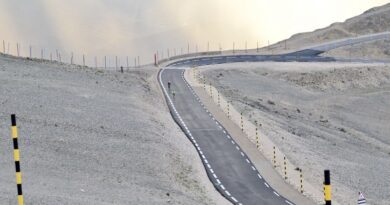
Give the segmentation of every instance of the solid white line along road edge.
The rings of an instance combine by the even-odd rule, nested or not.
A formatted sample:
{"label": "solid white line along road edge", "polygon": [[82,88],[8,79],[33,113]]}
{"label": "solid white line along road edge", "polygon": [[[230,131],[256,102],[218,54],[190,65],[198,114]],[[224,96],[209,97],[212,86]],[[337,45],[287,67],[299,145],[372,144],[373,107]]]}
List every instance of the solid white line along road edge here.
{"label": "solid white line along road edge", "polygon": [[[200,104],[202,104],[204,109],[207,112],[205,113],[209,113],[209,116],[213,118],[211,119],[214,120],[220,129],[226,134],[225,130],[220,126],[218,122],[211,114],[203,103]],[[252,164],[248,158],[246,158],[247,163],[251,166],[252,170],[257,172],[257,177],[258,175],[259,179],[262,179],[261,175],[259,173],[256,169]],[[244,158],[245,155],[240,149],[237,145],[236,148],[239,151]],[[214,178],[216,178],[216,179],[218,183],[220,182],[212,169],[210,168],[212,171]],[[183,79],[187,85],[187,86],[191,91],[192,89],[192,88],[187,82],[184,78]],[[277,192],[273,190],[273,192],[276,196],[280,197],[280,196]],[[192,92],[194,96],[194,97],[198,99],[198,97],[195,92]],[[285,202],[291,205],[293,205],[292,203],[287,200],[285,200]],[[271,188],[270,187],[265,181],[264,183],[267,188]],[[237,202],[234,197],[231,196],[232,199],[237,203]],[[233,139],[232,141],[231,139],[232,144],[236,144]],[[230,139],[230,136],[228,135],[225,136],[229,139]],[[228,191],[224,191],[228,193],[230,197],[230,194]],[[184,70],[182,74],[184,77]],[[224,188],[225,188],[222,184],[220,185]],[[239,204],[241,204],[240,202]]]}
{"label": "solid white line along road edge", "polygon": [[[173,102],[168,93],[163,83],[162,78],[162,73],[163,73],[165,69],[162,69],[159,75],[159,79],[161,87],[162,87],[165,95],[168,99],[169,103],[179,119],[183,127],[185,127],[188,133],[188,135],[190,135],[192,136],[191,132],[189,131],[186,125],[182,119],[180,115],[177,111],[175,106],[174,106]],[[213,173],[213,176],[216,180],[220,186],[223,186],[217,176],[211,168],[210,164],[207,163],[208,170]],[[198,145],[196,145],[196,149],[197,148],[199,155],[201,152],[203,153]],[[229,195],[227,196],[231,196],[231,195],[226,189],[225,191],[225,187],[224,186],[225,193]],[[207,162],[207,160],[205,158],[204,154],[201,154],[202,158],[204,158],[205,162]],[[238,201],[233,197],[231,197],[232,200],[237,203]],[[186,81],[184,78],[183,79],[186,83]],[[187,85],[188,87],[190,86],[188,85]],[[194,93],[193,95],[195,95]],[[221,192],[222,194],[222,191]]]}

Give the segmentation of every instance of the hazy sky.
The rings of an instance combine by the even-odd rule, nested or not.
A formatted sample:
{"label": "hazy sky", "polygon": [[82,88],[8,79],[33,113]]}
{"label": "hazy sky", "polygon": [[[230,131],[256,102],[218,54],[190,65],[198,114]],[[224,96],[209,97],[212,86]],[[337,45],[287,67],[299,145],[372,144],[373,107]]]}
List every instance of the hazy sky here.
{"label": "hazy sky", "polygon": [[268,40],[272,43],[281,40],[299,32],[310,31],[357,15],[372,7],[382,5],[390,1],[386,0],[0,0],[0,39],[10,43],[10,51],[15,52],[16,42],[20,42],[22,46],[22,55],[28,55],[28,48],[31,43],[35,55],[40,55],[40,47],[46,48],[46,54],[55,49],[60,49],[64,56],[72,51],[78,55],[85,53],[89,59],[99,55],[99,63],[104,55],[117,56],[130,56],[132,60],[137,55],[141,55],[141,62],[152,61],[153,54],[157,49],[166,53],[169,47],[172,56],[174,47],[180,54],[180,48],[187,49],[187,41],[191,44],[192,51],[197,43],[199,50],[204,50],[209,40],[211,49],[217,49],[219,42],[224,48],[231,48],[234,40],[237,47],[243,47],[247,40],[249,47],[255,47],[258,40],[262,46],[266,44]]}

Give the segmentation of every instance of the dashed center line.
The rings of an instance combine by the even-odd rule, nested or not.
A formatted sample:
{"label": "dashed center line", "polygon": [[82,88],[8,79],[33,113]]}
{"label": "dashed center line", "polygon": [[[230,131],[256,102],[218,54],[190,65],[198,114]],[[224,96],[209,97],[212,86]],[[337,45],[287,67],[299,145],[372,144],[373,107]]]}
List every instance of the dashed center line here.
{"label": "dashed center line", "polygon": [[[215,172],[211,167],[200,147],[192,135],[190,131],[185,123],[176,109],[174,104],[172,100],[166,90],[162,82],[162,71],[161,71],[159,76],[161,85],[170,105],[177,117],[181,123],[180,123],[185,130],[187,135],[191,137],[190,138],[192,142],[195,146],[198,152],[203,159],[204,163],[208,168],[208,171],[211,173],[218,185],[224,192],[232,200],[236,203],[240,204],[236,198],[232,196],[230,192],[226,190],[226,188],[218,178]],[[225,135],[231,142],[234,146],[236,144],[234,140],[231,139],[231,138],[219,123],[212,115],[211,113],[201,101],[199,97],[196,94],[194,90],[185,79],[184,76],[184,70],[182,73],[182,78],[185,83],[190,90],[190,92],[200,104],[206,112],[216,124],[218,127]],[[245,158],[245,160],[250,166],[253,171],[257,172],[257,171],[248,158]],[[240,153],[242,157],[246,157],[245,156],[244,152],[240,151],[241,150],[239,146],[235,146],[235,147]],[[257,173],[258,179],[263,180],[262,176],[258,173]],[[279,197],[281,196],[275,191],[273,191],[274,195],[275,195]],[[293,204],[287,200],[285,200],[285,202],[290,205],[294,205]],[[264,184],[267,188],[271,188],[270,187],[265,181]]]}

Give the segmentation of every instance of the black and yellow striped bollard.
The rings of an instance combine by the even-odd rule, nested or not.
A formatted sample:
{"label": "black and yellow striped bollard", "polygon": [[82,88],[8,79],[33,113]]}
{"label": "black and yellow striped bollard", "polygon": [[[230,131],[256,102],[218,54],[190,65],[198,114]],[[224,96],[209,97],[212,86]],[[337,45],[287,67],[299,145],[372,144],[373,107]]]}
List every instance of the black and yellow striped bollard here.
{"label": "black and yellow striped bollard", "polygon": [[259,149],[260,145],[259,143],[258,128],[258,124],[256,120],[255,122],[255,130],[256,144],[257,149]]}
{"label": "black and yellow striped bollard", "polygon": [[210,94],[211,98],[213,98],[212,87],[211,83],[210,81],[209,86]]}
{"label": "black and yellow striped bollard", "polygon": [[230,102],[227,102],[227,115],[230,120]]}
{"label": "black and yellow striped bollard", "polygon": [[285,155],[284,157],[284,172],[285,180],[287,180],[288,179],[287,174],[287,161]]}
{"label": "black and yellow striped bollard", "polygon": [[302,194],[304,192],[303,185],[303,176],[302,169],[300,169],[300,190]]}
{"label": "black and yellow striped bollard", "polygon": [[276,168],[276,149],[274,145],[273,147],[273,160],[274,168]]}
{"label": "black and yellow striped bollard", "polygon": [[196,72],[194,67],[192,71],[193,71],[193,77],[195,81],[196,79]]}
{"label": "black and yellow striped bollard", "polygon": [[217,91],[218,95],[217,99],[218,103],[219,108],[220,106],[220,95],[219,91]]}
{"label": "black and yellow striped bollard", "polygon": [[241,128],[242,132],[244,132],[244,128],[243,119],[243,112],[241,112],[240,115]]}
{"label": "black and yellow striped bollard", "polygon": [[325,177],[324,184],[324,193],[325,201],[325,205],[331,205],[331,187],[330,176],[330,172],[329,170],[325,170],[324,173],[324,179]]}
{"label": "black and yellow striped bollard", "polygon": [[12,114],[11,117],[11,135],[13,140],[14,152],[14,157],[16,172],[17,193],[18,195],[18,205],[24,205],[24,202],[22,190],[22,177],[20,165],[20,155],[18,143],[18,132],[16,124],[16,118],[15,114]]}

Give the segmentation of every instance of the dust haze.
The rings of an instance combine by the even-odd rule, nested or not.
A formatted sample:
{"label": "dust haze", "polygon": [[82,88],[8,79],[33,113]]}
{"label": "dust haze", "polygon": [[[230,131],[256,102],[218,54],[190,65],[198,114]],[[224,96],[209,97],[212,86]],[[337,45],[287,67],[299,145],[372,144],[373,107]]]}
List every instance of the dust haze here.
{"label": "dust haze", "polygon": [[6,40],[6,48],[10,44],[10,52],[16,54],[16,42],[21,43],[21,54],[27,56],[29,52],[29,45],[33,46],[33,56],[39,57],[41,48],[45,48],[44,55],[48,58],[49,52],[53,52],[57,49],[62,52],[64,59],[74,51],[76,64],[82,54],[87,55],[87,61],[91,62],[94,56],[98,56],[100,64],[104,55],[111,56],[119,56],[122,61],[125,56],[130,56],[131,60],[136,56],[141,56],[141,63],[151,62],[153,53],[157,50],[167,56],[167,49],[170,49],[170,55],[186,52],[189,43],[191,53],[198,47],[199,51],[206,50],[209,41],[210,50],[226,49],[231,48],[234,40],[237,48],[244,48],[245,42],[248,42],[248,47],[256,47],[257,41],[261,46],[281,40],[297,32],[313,30],[319,26],[325,26],[334,21],[342,21],[349,17],[360,13],[370,7],[382,4],[387,1],[379,0],[374,1],[362,0],[352,5],[350,0],[341,2],[335,1],[322,2],[303,0],[287,2],[280,0],[273,1],[259,0],[215,0],[211,1],[201,0],[192,1],[166,0],[135,0],[131,1],[117,0],[104,1],[100,0],[38,0],[34,1],[22,0],[18,1],[0,0],[0,40]]}

